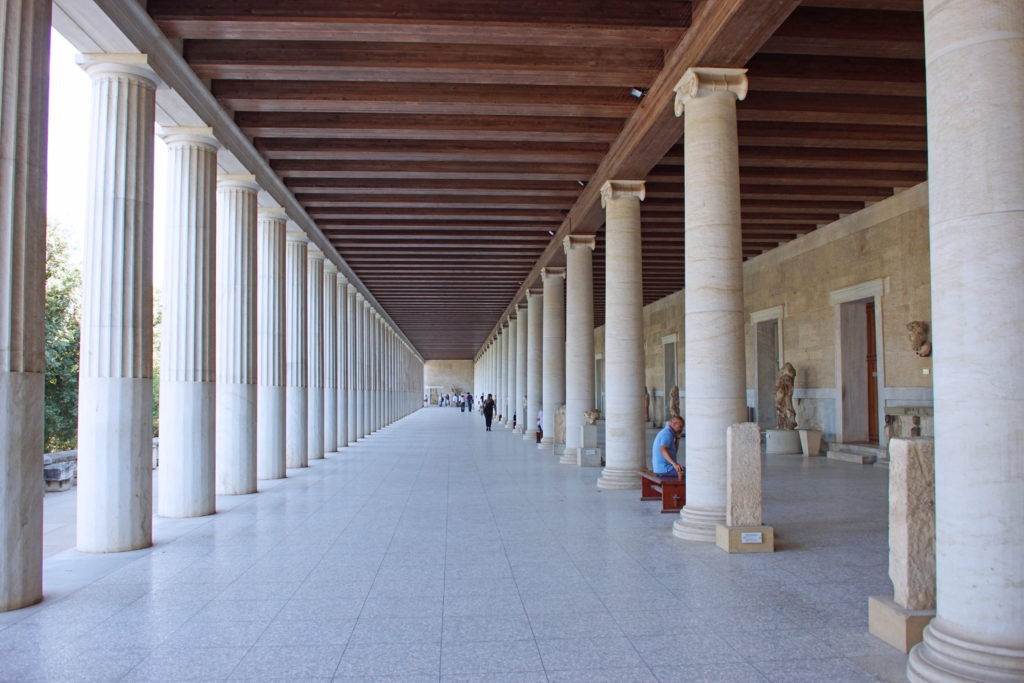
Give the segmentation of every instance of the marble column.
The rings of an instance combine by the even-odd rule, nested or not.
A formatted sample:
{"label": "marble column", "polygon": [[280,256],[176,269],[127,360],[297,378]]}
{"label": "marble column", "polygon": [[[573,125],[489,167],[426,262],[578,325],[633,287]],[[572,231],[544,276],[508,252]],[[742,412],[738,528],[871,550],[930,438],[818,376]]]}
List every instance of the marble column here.
{"label": "marble column", "polygon": [[257,442],[257,479],[279,479],[286,477],[286,369],[284,340],[286,335],[285,282],[285,239],[287,219],[283,207],[258,208],[257,269]]}
{"label": "marble column", "polygon": [[517,410],[516,391],[516,371],[518,323],[516,316],[512,314],[509,319],[507,335],[505,395],[506,415],[505,425],[511,429],[514,420],[520,417]]}
{"label": "marble column", "polygon": [[566,414],[565,418],[566,436],[565,452],[559,462],[576,465],[578,450],[580,446],[580,429],[583,424],[583,413],[594,408],[594,334],[592,254],[595,247],[595,235],[571,235],[564,238],[563,245],[567,260],[566,269],[566,402]]}
{"label": "marble column", "polygon": [[377,311],[371,305],[367,310],[367,338],[366,379],[366,431],[369,436],[377,431],[377,372],[376,365],[378,357],[377,338],[378,325]]}
{"label": "marble column", "polygon": [[43,484],[40,471],[43,448],[45,272],[47,90],[49,74],[50,0],[9,0],[5,4],[6,19],[0,30],[5,52],[0,71],[4,96],[0,101],[0,166],[4,180],[0,195],[5,210],[0,214],[0,325],[0,492],[0,611],[15,610],[35,603],[42,599],[43,523]]}
{"label": "marble column", "polygon": [[627,489],[640,487],[640,471],[643,467],[645,446],[645,374],[640,203],[646,194],[643,181],[610,180],[601,189],[602,205],[606,208],[605,361],[606,385],[605,416],[605,466],[596,486],[603,489]]}
{"label": "marble column", "polygon": [[936,616],[925,629],[923,642],[911,651],[907,673],[910,681],[1024,681],[1024,470],[1021,449],[1024,366],[1020,340],[1024,332],[1021,274],[1024,269],[1024,7],[1019,0],[991,0],[981,3],[964,0],[925,0],[931,273],[935,425],[936,564]]}
{"label": "marble column", "polygon": [[324,372],[324,253],[317,247],[309,245],[307,253],[307,371],[308,421],[307,434],[308,440],[307,451],[309,460],[324,458],[324,397],[325,393]]}
{"label": "marble column", "polygon": [[348,444],[355,443],[359,436],[357,432],[358,426],[357,416],[358,406],[358,358],[359,354],[358,333],[358,314],[359,304],[356,287],[350,283],[346,288],[346,299],[347,303],[346,322],[347,362],[346,413]]}
{"label": "marble column", "polygon": [[210,128],[161,128],[161,136],[167,146],[168,170],[166,243],[163,248],[167,284],[162,292],[161,371],[159,412],[161,429],[158,510],[160,516],[182,518],[208,515],[215,513],[215,355],[216,289],[215,276],[217,232],[216,227],[216,171],[218,143]]}
{"label": "marble column", "polygon": [[543,436],[540,446],[543,450],[554,448],[555,414],[565,402],[565,302],[564,298],[565,268],[556,268],[548,267],[542,269],[542,277],[544,294],[543,303],[543,386],[542,390],[543,412]]}
{"label": "marble column", "polygon": [[255,494],[257,488],[257,332],[256,328],[257,252],[257,197],[259,186],[252,175],[240,176],[223,176],[218,180],[217,203],[217,292],[216,476],[216,492],[221,495]]}
{"label": "marble column", "polygon": [[324,379],[323,386],[324,415],[323,442],[322,449],[325,454],[335,452],[338,444],[338,357],[337,340],[338,324],[337,315],[338,311],[337,292],[338,269],[336,265],[325,261],[323,279],[323,357]]}
{"label": "marble column", "polygon": [[535,441],[537,432],[537,416],[541,409],[542,403],[543,375],[542,371],[543,327],[543,291],[538,289],[528,289],[526,293],[528,310],[527,317],[528,328],[527,339],[527,411],[524,417],[524,440]]}
{"label": "marble column", "polygon": [[79,59],[93,81],[88,207],[85,232],[82,295],[78,441],[77,548],[84,552],[115,552],[149,547],[152,538],[153,334],[152,282],[153,152],[156,76],[147,65],[146,55],[83,55]]}
{"label": "marble column", "polygon": [[348,330],[349,323],[348,314],[349,307],[348,282],[346,277],[340,274],[336,278],[336,301],[337,305],[336,318],[336,344],[337,382],[338,386],[337,397],[337,436],[336,447],[339,451],[349,445],[349,422],[348,417],[349,371]]}
{"label": "marble column", "polygon": [[516,346],[515,379],[513,396],[515,408],[518,417],[515,433],[521,434],[525,433],[525,426],[528,422],[527,417],[526,395],[527,391],[527,348],[528,322],[527,305],[522,303],[516,305],[517,316],[516,335]]}
{"label": "marble column", "polygon": [[308,467],[308,358],[307,335],[308,331],[307,308],[307,260],[308,238],[297,226],[289,225],[290,230],[286,233],[286,262],[285,266],[286,312],[285,356],[286,362],[286,464],[288,468]]}
{"label": "marble column", "polygon": [[360,425],[359,430],[360,438],[365,438],[370,434],[369,423],[370,412],[369,407],[369,399],[370,393],[369,382],[370,378],[369,367],[371,354],[370,337],[370,321],[372,314],[371,303],[363,298],[360,315],[360,343],[361,347],[360,358],[360,399],[359,413]]}
{"label": "marble column", "polygon": [[[501,324],[495,347],[495,393],[494,397],[497,409],[495,418],[496,424],[503,424],[507,410],[505,399],[506,372],[505,367],[507,352],[508,326],[507,320]],[[496,419],[501,415],[501,420]]]}
{"label": "marble column", "polygon": [[685,222],[685,386],[687,502],[673,526],[673,535],[690,540],[715,542],[715,527],[726,522],[726,431],[730,425],[746,421],[744,313],[742,270],[742,247],[736,116],[736,101],[746,96],[747,82],[744,69],[717,69],[689,68],[676,88],[676,115],[684,114]]}

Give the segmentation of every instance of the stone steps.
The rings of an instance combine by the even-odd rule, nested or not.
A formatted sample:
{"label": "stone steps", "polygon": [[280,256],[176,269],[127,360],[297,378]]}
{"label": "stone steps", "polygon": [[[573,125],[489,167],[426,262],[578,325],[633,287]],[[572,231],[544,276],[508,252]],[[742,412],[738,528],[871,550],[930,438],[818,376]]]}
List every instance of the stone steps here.
{"label": "stone steps", "polygon": [[831,443],[827,452],[827,457],[831,459],[860,464],[872,464],[882,459],[886,452],[884,448],[878,446],[867,444],[855,444]]}

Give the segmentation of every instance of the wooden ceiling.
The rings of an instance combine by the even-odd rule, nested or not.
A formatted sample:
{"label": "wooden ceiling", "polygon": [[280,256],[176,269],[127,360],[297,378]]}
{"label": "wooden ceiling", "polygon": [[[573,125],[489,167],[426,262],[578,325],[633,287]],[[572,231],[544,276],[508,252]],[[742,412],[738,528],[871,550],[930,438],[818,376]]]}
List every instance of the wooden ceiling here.
{"label": "wooden ceiling", "polygon": [[[595,261],[595,315],[602,323],[604,257],[598,189],[606,178],[647,178],[647,199],[643,204],[644,302],[654,301],[683,287],[682,122],[671,113],[671,88],[689,65],[749,67],[750,95],[738,107],[745,256],[757,255],[926,178],[923,34],[920,0],[633,0],[624,3],[601,0],[366,0],[149,0],[147,10],[169,38],[182,40],[182,53],[379,301],[425,358],[471,358],[526,286],[536,286],[540,265],[561,263],[561,237],[570,232],[599,232]],[[632,87],[649,91],[642,101],[630,95]]]}

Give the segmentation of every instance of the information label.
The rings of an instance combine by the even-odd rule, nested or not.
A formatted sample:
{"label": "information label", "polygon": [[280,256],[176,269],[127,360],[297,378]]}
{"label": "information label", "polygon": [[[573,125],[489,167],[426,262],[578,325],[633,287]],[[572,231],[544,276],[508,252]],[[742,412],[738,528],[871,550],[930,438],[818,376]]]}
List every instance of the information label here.
{"label": "information label", "polygon": [[741,544],[758,544],[763,543],[763,532],[741,532]]}

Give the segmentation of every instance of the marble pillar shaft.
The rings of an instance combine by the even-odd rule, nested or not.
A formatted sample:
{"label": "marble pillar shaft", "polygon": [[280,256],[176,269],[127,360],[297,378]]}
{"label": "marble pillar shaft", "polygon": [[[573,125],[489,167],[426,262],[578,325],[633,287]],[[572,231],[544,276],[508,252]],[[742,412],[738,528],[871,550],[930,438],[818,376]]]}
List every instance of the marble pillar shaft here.
{"label": "marble pillar shaft", "polygon": [[143,55],[92,55],[81,59],[93,82],[88,203],[83,251],[80,376],[79,389],[77,527],[77,549],[86,552],[115,552],[149,547],[152,536],[152,501],[153,303],[152,296],[153,142],[156,78]]}
{"label": "marble pillar shaft", "polygon": [[346,288],[347,309],[346,314],[347,368],[346,405],[347,438],[348,444],[354,443],[358,438],[357,430],[358,376],[358,303],[355,286],[350,284]]}
{"label": "marble pillar shaft", "polygon": [[349,308],[348,281],[344,276],[338,274],[336,295],[337,307],[337,328],[336,332],[337,348],[338,393],[337,404],[337,449],[348,447],[349,442],[349,422],[348,417],[349,409],[348,402],[350,378],[349,373],[349,321],[348,312]]}
{"label": "marble pillar shaft", "polygon": [[543,326],[543,294],[541,290],[529,289],[527,293],[528,312],[527,317],[528,326],[527,345],[527,412],[524,416],[524,440],[535,440],[537,431],[537,417],[542,405],[543,376],[542,372]]}
{"label": "marble pillar shaft", "polygon": [[565,453],[560,461],[566,464],[576,464],[584,412],[594,408],[594,335],[592,254],[596,243],[594,235],[572,235],[565,238],[563,244],[566,256],[566,350],[565,354],[566,400],[566,436]]}
{"label": "marble pillar shaft", "polygon": [[677,88],[677,111],[683,109],[686,133],[684,141],[685,201],[685,385],[687,502],[674,526],[674,535],[691,540],[714,541],[716,524],[724,524],[726,514],[725,459],[727,427],[746,420],[743,282],[736,102],[746,96],[745,69],[689,69]]}
{"label": "marble pillar shaft", "polygon": [[513,423],[519,416],[516,411],[515,391],[516,369],[516,349],[518,322],[513,315],[509,320],[509,326],[507,331],[506,358],[505,397],[506,414],[505,425],[511,428]]}
{"label": "marble pillar shaft", "polygon": [[316,247],[310,246],[307,253],[307,363],[308,378],[307,383],[308,408],[307,447],[308,459],[322,459],[324,455],[324,397],[325,393],[324,366],[324,253]]}
{"label": "marble pillar shaft", "polygon": [[32,605],[42,599],[43,525],[43,484],[39,469],[43,450],[45,304],[47,87],[49,79],[50,0],[9,0],[5,4],[6,18],[0,30],[5,52],[1,66],[4,97],[0,102],[0,157],[4,182],[1,200],[5,209],[0,216],[0,262],[5,266],[0,278],[0,492],[0,612]]}
{"label": "marble pillar shaft", "polygon": [[278,479],[286,476],[285,438],[286,428],[286,385],[285,340],[286,332],[285,294],[285,237],[287,220],[282,208],[259,210],[257,249],[257,437],[257,479]]}
{"label": "marble pillar shaft", "polygon": [[323,338],[324,396],[323,439],[322,450],[326,453],[336,452],[338,441],[338,362],[337,343],[338,321],[337,287],[338,271],[334,263],[326,262],[324,266],[323,285]]}
{"label": "marble pillar shaft", "polygon": [[1024,357],[1019,350],[1024,329],[1024,302],[1019,276],[1024,270],[1024,13],[1020,0],[924,0],[927,89],[929,196],[935,425],[936,567],[936,617],[924,631],[924,641],[910,652],[909,680],[1024,680],[1024,469],[1021,465],[1021,417],[1024,413]]}
{"label": "marble pillar shaft", "polygon": [[565,303],[564,292],[565,268],[542,268],[542,277],[544,293],[542,344],[543,385],[542,390],[543,428],[542,448],[553,448],[555,440],[555,414],[565,401]]}
{"label": "marble pillar shaft", "polygon": [[252,176],[239,177],[223,176],[218,183],[217,203],[217,332],[216,437],[216,492],[222,495],[237,495],[255,493],[257,489],[257,326],[256,294],[257,284],[257,195],[260,188]]}
{"label": "marble pillar shaft", "polygon": [[286,463],[288,468],[308,467],[308,359],[307,336],[308,331],[307,310],[307,251],[308,239],[303,232],[289,231],[286,236],[286,262],[285,266],[286,304],[286,333],[285,337],[286,379]]}
{"label": "marble pillar shaft", "polygon": [[168,175],[166,244],[163,249],[167,283],[162,296],[160,414],[161,436],[158,511],[161,516],[183,518],[215,513],[215,362],[216,290],[215,275],[217,236],[216,221],[216,164],[218,145],[210,129],[172,128],[160,130],[167,147]]}
{"label": "marble pillar shaft", "polygon": [[517,417],[516,433],[525,433],[525,426],[527,422],[527,408],[525,400],[527,389],[527,349],[528,321],[527,308],[525,304],[517,304],[516,346],[516,369],[515,386],[513,395]]}
{"label": "marble pillar shaft", "polygon": [[640,201],[645,197],[644,182],[610,180],[602,189],[602,202],[606,210],[606,275],[605,332],[606,412],[605,467],[597,483],[599,488],[612,489],[639,488],[644,452],[645,437],[644,386],[645,378],[643,320]]}

